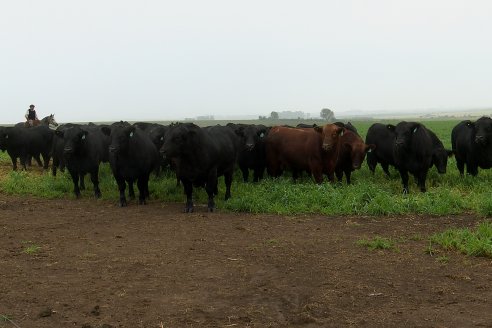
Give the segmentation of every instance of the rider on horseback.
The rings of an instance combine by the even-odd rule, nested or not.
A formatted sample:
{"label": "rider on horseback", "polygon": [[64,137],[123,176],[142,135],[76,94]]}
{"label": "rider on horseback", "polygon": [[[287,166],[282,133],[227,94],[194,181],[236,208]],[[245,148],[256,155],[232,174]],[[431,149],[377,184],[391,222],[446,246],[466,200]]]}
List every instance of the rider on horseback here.
{"label": "rider on horseback", "polygon": [[37,114],[34,108],[35,106],[32,104],[31,104],[25,115],[26,121],[27,119],[27,124],[32,127],[33,126],[35,125],[35,121],[39,121]]}

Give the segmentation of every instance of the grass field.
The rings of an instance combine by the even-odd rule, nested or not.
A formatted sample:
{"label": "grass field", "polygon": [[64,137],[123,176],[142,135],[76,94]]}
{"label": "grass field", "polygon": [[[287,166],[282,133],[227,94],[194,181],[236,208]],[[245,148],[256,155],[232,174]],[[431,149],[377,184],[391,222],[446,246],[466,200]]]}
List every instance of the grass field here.
{"label": "grass field", "polygon": [[[440,215],[471,213],[489,217],[492,213],[492,198],[490,192],[492,181],[492,173],[488,170],[480,170],[478,177],[474,178],[469,176],[460,177],[453,157],[448,164],[448,173],[440,176],[434,167],[430,170],[427,182],[428,193],[420,193],[410,177],[410,195],[403,195],[399,174],[393,169],[390,180],[385,176],[379,166],[373,176],[364,163],[362,169],[353,173],[353,184],[349,186],[344,183],[316,185],[308,175],[294,183],[288,174],[278,179],[267,178],[259,183],[243,183],[238,171],[235,177],[232,188],[232,198],[224,203],[224,185],[223,178],[219,178],[219,194],[216,207],[230,211],[261,213],[294,214],[317,213],[331,215],[392,215],[407,214]],[[0,162],[3,168],[0,180],[0,191],[18,195],[27,194],[50,198],[74,197],[72,191],[72,182],[67,173],[52,177],[49,172],[41,173],[37,170],[13,172],[10,169],[10,159],[6,153],[0,153]],[[177,187],[174,174],[170,172],[159,178],[152,177],[150,183],[151,198],[167,202],[185,202],[182,187]],[[103,163],[100,170],[100,186],[104,199],[118,201],[117,187],[108,165]],[[450,133],[458,121],[443,121],[431,120],[422,122],[440,137],[446,147],[450,148]],[[354,121],[356,126],[363,138],[372,122]],[[206,203],[206,193],[200,189],[196,194],[195,204]],[[93,197],[92,184],[86,176],[87,189],[82,193],[82,197]],[[384,123],[397,123],[394,121],[384,121]]]}

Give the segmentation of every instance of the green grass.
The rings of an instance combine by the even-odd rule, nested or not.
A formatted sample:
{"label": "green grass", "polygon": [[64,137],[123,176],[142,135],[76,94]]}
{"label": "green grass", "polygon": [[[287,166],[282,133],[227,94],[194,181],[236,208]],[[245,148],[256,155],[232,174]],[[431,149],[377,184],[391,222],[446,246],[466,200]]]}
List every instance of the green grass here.
{"label": "green grass", "polygon": [[430,248],[437,244],[445,250],[454,250],[472,256],[479,256],[492,258],[492,221],[484,221],[478,225],[475,229],[457,229],[455,228],[449,229],[443,232],[432,235],[430,239]]}
{"label": "green grass", "polygon": [[361,246],[366,247],[371,250],[391,250],[396,249],[396,243],[392,239],[379,236],[375,236],[374,238],[370,239],[362,239],[357,241],[357,245]]}
{"label": "green grass", "polygon": [[4,314],[0,314],[0,322],[12,322],[12,317],[10,315]]}
{"label": "green grass", "polygon": [[[444,175],[439,175],[434,167],[430,170],[427,181],[428,193],[420,193],[412,176],[410,180],[410,194],[403,196],[400,177],[397,171],[390,169],[391,178],[386,177],[378,165],[374,175],[369,171],[366,165],[352,174],[353,185],[324,183],[317,186],[309,176],[304,176],[294,183],[288,173],[277,179],[267,178],[258,183],[243,183],[239,171],[235,175],[232,187],[232,197],[227,203],[223,200],[225,188],[223,178],[219,178],[219,194],[216,199],[217,207],[222,210],[235,212],[270,213],[287,215],[304,214],[385,216],[410,214],[427,215],[449,215],[467,213],[472,213],[482,216],[492,216],[492,197],[490,197],[490,187],[492,183],[492,170],[480,170],[478,177],[460,176],[453,157],[448,162],[448,172]],[[10,172],[10,160],[6,153],[0,153],[0,164],[4,169],[0,181],[0,192],[16,195],[32,195],[49,198],[74,198],[72,183],[68,173],[59,173],[57,177],[52,177],[49,172],[41,174],[34,172]],[[164,202],[184,202],[185,198],[182,186],[176,186],[175,176],[171,171],[158,178],[152,176],[149,185],[151,198]],[[103,200],[118,202],[118,190],[108,164],[102,164],[100,171],[100,185]],[[446,121],[430,120],[422,122],[440,137],[446,147],[450,148],[450,132],[459,121]],[[194,194],[195,204],[206,204],[207,197],[203,188],[198,188]],[[354,121],[354,124],[364,138],[368,128],[373,122]],[[93,198],[92,183],[87,175],[85,182],[87,189],[81,193],[83,198]],[[396,123],[396,121],[385,121],[385,123]],[[298,124],[292,121],[291,125]]]}
{"label": "green grass", "polygon": [[41,248],[40,246],[33,243],[31,242],[33,241],[24,241],[23,244],[25,244],[25,245],[22,252],[26,254],[31,255],[38,253]]}

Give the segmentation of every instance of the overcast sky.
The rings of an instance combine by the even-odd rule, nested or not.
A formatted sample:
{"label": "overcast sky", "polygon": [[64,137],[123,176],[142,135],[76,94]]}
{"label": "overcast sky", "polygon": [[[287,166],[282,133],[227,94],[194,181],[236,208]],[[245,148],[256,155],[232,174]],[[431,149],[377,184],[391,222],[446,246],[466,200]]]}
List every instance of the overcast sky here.
{"label": "overcast sky", "polygon": [[142,120],[175,119],[200,115],[268,115],[271,111],[294,110],[317,113],[324,107],[331,108],[335,113],[436,108],[492,107],[492,1],[414,0],[308,1],[233,1],[229,0],[185,1],[109,0],[87,1],[18,0],[2,2],[0,17],[0,123],[22,122],[25,110],[33,102],[40,117],[53,113],[60,122],[115,120]]}

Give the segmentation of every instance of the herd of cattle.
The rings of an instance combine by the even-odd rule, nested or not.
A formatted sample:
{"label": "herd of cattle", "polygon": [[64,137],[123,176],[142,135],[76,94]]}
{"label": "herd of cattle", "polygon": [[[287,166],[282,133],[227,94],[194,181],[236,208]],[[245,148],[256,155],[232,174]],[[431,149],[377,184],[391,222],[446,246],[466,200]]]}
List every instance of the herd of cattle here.
{"label": "herd of cattle", "polygon": [[120,192],[119,205],[126,206],[125,188],[128,184],[130,199],[135,197],[133,185],[136,181],[139,192],[139,204],[144,204],[149,196],[148,181],[152,172],[158,173],[164,169],[173,169],[187,196],[185,212],[193,212],[192,187],[205,187],[208,197],[208,210],[213,211],[215,207],[214,197],[218,192],[218,177],[224,175],[226,190],[225,195],[226,201],[231,195],[231,184],[236,164],[240,168],[244,181],[248,181],[252,169],[254,182],[262,179],[265,171],[272,177],[277,177],[289,170],[295,180],[303,171],[313,176],[316,183],[322,183],[325,174],[332,183],[335,175],[340,182],[345,174],[346,180],[350,184],[351,172],[360,168],[366,156],[369,168],[373,173],[378,162],[387,175],[389,165],[394,166],[400,173],[404,193],[408,193],[409,172],[414,176],[421,191],[426,192],[425,182],[428,171],[434,165],[440,173],[446,173],[447,158],[454,154],[460,174],[464,174],[465,164],[467,173],[476,175],[479,168],[492,168],[492,118],[483,117],[475,121],[463,121],[452,129],[452,150],[447,150],[437,136],[422,124],[415,122],[401,122],[396,125],[374,123],[368,131],[364,142],[353,125],[339,122],[322,126],[300,124],[296,127],[235,124],[231,122],[225,126],[200,127],[192,123],[176,123],[169,125],[141,122],[132,125],[126,122],[117,122],[110,125],[94,125],[65,124],[52,129],[46,125],[34,127],[0,127],[0,149],[9,153],[15,171],[18,157],[24,170],[31,157],[46,169],[52,157],[52,175],[66,167],[72,177],[75,196],[80,197],[80,190],[84,188],[84,175],[90,174],[96,198],[101,196],[98,173],[100,162],[109,162]]}

